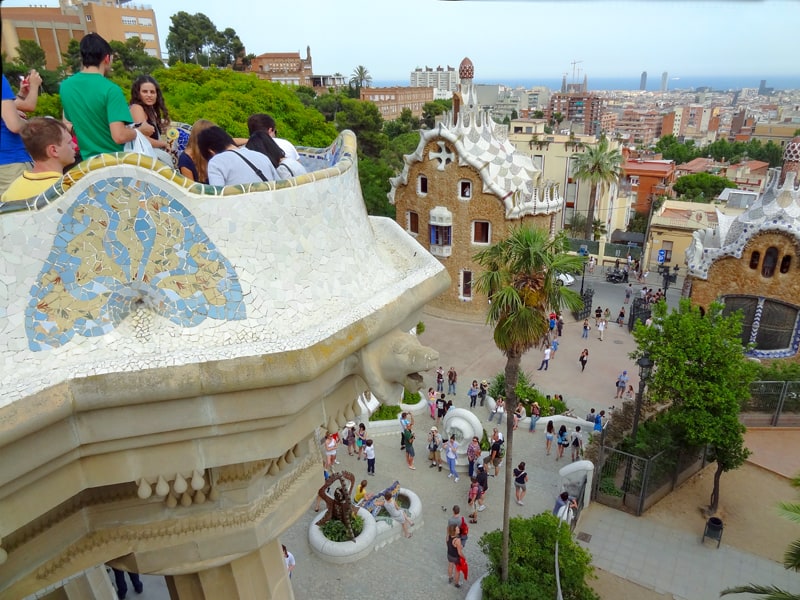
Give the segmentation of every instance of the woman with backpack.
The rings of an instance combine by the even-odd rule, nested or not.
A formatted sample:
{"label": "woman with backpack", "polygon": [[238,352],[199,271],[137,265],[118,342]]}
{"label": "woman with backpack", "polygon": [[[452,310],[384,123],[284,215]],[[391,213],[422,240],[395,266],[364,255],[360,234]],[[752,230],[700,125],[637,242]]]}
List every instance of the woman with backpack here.
{"label": "woman with backpack", "polygon": [[569,446],[569,442],[568,437],[567,430],[566,426],[562,424],[559,429],[557,436],[557,461],[563,456],[565,448]]}

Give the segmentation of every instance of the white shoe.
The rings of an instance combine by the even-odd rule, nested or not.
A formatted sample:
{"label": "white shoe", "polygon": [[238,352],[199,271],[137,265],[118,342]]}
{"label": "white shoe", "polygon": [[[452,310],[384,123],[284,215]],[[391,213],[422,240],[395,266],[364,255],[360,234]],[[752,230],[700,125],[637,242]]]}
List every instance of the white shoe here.
{"label": "white shoe", "polygon": [[459,478],[457,477],[455,477],[454,482],[456,482],[456,484],[459,480]]}
{"label": "white shoe", "polygon": [[453,476],[451,472],[449,475],[448,473],[448,478],[452,478]]}
{"label": "white shoe", "polygon": [[481,512],[486,509],[486,507],[485,505],[482,505],[478,508],[478,512]]}
{"label": "white shoe", "polygon": [[338,464],[337,465],[341,463],[337,460],[336,461],[335,459],[334,464]]}

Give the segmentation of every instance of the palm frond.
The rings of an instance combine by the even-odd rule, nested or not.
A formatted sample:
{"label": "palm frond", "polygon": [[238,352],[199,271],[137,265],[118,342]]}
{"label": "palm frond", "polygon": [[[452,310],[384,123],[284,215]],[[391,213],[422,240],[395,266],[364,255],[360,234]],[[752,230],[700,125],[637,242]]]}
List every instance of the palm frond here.
{"label": "palm frond", "polygon": [[720,596],[732,594],[748,593],[763,596],[765,600],[800,600],[800,596],[791,593],[774,586],[767,586],[748,584],[748,585],[731,588],[726,589],[720,592]]}
{"label": "palm frond", "polygon": [[789,545],[784,555],[784,561],[783,563],[785,568],[791,570],[800,570],[800,540],[796,540]]}
{"label": "palm frond", "polygon": [[779,504],[779,510],[782,515],[788,519],[797,523],[800,523],[800,503],[789,503],[783,502]]}

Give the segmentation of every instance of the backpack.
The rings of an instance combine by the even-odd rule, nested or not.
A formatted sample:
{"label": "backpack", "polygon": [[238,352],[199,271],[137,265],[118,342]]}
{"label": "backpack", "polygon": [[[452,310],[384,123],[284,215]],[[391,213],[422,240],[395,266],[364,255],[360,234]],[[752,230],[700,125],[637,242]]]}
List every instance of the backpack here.
{"label": "backpack", "polygon": [[464,536],[463,537],[467,536],[469,532],[469,528],[463,516],[462,517],[460,528],[460,536]]}

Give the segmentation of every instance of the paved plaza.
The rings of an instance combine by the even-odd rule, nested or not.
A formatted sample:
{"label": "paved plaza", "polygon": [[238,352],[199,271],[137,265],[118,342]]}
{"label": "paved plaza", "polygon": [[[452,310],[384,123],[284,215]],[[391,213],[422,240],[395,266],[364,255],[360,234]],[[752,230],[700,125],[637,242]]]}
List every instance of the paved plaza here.
{"label": "paved plaza", "polygon": [[[416,416],[417,470],[409,470],[399,446],[399,432],[376,436],[376,477],[366,478],[366,463],[348,455],[344,446],[339,447],[340,468],[354,472],[357,481],[368,479],[368,491],[379,491],[396,480],[421,496],[424,514],[417,521],[412,539],[398,539],[355,564],[342,566],[326,563],[312,554],[307,540],[309,524],[316,514],[311,507],[313,498],[308,499],[309,511],[280,537],[297,559],[293,580],[295,598],[311,600],[342,599],[391,594],[406,600],[465,597],[468,586],[457,589],[447,583],[445,527],[453,503],[465,509],[469,479],[464,475],[457,484],[447,477],[447,471],[427,468],[424,438],[433,422],[425,409]],[[682,600],[711,600],[725,587],[752,582],[774,584],[800,593],[800,575],[783,570],[782,565],[722,544],[718,550],[712,542],[700,543],[701,532],[691,534],[595,504],[585,510],[576,531],[591,536],[586,545],[597,567],[651,589]],[[627,329],[612,324],[601,342],[593,329],[589,340],[581,339],[580,326],[567,314],[565,331],[557,354],[546,371],[536,371],[542,356],[534,350],[523,358],[523,369],[543,393],[560,393],[578,416],[592,408],[607,409],[615,403],[613,384],[620,370],[627,369],[634,387],[638,386],[636,366],[627,356],[636,347]],[[452,365],[459,373],[455,407],[468,408],[466,390],[473,379],[489,379],[503,370],[505,359],[495,347],[489,326],[457,322],[426,315],[422,343],[438,350],[445,372]],[[552,508],[561,484],[557,469],[569,463],[544,454],[543,420],[533,435],[522,427],[515,433],[513,462],[526,461],[530,479],[524,507],[511,502],[512,515],[530,516]],[[498,528],[502,522],[503,469],[497,478],[490,478],[485,511],[479,513],[479,524],[470,525],[470,538],[465,548],[472,581],[486,571],[486,560],[477,543],[482,533]],[[611,286],[590,278],[596,289],[595,303],[616,313],[623,301],[623,286]],[[143,600],[168,598],[162,578],[147,578]],[[584,346],[590,350],[590,361],[583,374],[576,359]],[[487,409],[478,407],[473,410],[490,432]],[[434,372],[426,374],[424,390],[434,384]],[[671,290],[670,304],[677,303],[677,291]]]}

